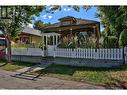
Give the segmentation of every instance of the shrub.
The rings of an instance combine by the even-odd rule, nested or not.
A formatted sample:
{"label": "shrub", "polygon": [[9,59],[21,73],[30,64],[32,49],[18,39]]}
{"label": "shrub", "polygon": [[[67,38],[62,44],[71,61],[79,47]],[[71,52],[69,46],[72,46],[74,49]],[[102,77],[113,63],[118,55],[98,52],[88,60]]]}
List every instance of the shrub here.
{"label": "shrub", "polygon": [[127,29],[126,29],[122,31],[119,38],[119,45],[120,47],[124,47],[127,46]]}
{"label": "shrub", "polygon": [[108,36],[104,38],[103,46],[106,48],[114,48],[118,47],[118,38],[115,36]]}
{"label": "shrub", "polygon": [[73,42],[69,44],[68,44],[67,48],[76,48],[76,44],[77,43]]}

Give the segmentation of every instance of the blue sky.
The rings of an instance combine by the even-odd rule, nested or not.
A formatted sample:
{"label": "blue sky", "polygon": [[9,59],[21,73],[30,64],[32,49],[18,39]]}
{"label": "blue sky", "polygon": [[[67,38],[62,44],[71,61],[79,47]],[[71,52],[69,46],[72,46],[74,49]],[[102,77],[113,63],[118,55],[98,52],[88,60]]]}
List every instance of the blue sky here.
{"label": "blue sky", "polygon": [[[35,17],[35,20],[40,20],[44,22],[45,23],[50,23],[48,22],[53,23],[59,22],[58,21],[58,19],[66,16],[71,16],[79,18],[92,20],[99,21],[101,20],[99,18],[95,18],[97,17],[95,16],[97,11],[97,8],[95,7],[93,7],[87,11],[85,11],[85,10],[81,8],[80,12],[75,11],[73,8],[70,8],[66,6],[62,6],[62,10],[61,11],[57,11],[53,14],[49,13],[44,12],[46,11],[41,12],[41,13],[39,17]],[[101,31],[103,29],[101,26]],[[50,8],[49,6],[48,8]]]}

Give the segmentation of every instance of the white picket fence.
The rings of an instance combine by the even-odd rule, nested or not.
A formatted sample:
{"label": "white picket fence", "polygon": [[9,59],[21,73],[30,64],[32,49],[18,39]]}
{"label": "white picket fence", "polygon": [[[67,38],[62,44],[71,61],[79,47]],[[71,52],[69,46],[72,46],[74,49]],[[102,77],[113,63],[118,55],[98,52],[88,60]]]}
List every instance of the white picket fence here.
{"label": "white picket fence", "polygon": [[106,49],[80,49],[82,48],[74,49],[70,49],[66,48],[68,49],[57,48],[55,52],[55,56],[58,57],[62,57],[77,58],[81,58],[96,59],[102,59],[117,60],[122,60],[123,58],[123,49],[122,48],[118,48]]}
{"label": "white picket fence", "polygon": [[[83,49],[79,48],[75,49],[63,48],[56,48],[55,50],[53,49],[51,53],[51,50],[47,52],[49,52],[46,56],[60,57],[73,58],[80,58],[95,59],[102,59],[117,60],[123,60],[123,50],[122,48],[118,48],[104,49]],[[12,48],[12,55],[19,55],[34,56],[45,56],[44,53],[45,52],[41,49],[37,48]],[[125,48],[124,49],[125,60],[127,61],[127,47]]]}
{"label": "white picket fence", "polygon": [[38,48],[13,48],[11,49],[12,55],[20,55],[33,56],[44,56],[44,51],[42,49]]}

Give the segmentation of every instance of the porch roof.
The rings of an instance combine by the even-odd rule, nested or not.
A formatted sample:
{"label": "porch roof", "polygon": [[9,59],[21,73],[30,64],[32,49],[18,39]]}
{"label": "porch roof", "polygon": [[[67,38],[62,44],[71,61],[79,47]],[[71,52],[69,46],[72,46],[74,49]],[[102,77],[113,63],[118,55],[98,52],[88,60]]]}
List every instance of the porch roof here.
{"label": "porch roof", "polygon": [[22,31],[21,32],[21,33],[33,35],[40,36],[42,36],[41,31],[37,30],[34,29],[26,26],[27,27],[24,27]]}
{"label": "porch roof", "polygon": [[42,36],[59,36],[60,34],[52,32],[53,33],[42,33]]}

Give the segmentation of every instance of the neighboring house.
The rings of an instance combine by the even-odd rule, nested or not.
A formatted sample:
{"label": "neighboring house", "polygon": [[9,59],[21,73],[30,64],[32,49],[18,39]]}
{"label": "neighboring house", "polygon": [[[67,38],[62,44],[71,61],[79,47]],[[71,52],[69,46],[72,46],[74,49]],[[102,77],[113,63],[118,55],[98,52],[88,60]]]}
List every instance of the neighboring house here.
{"label": "neighboring house", "polygon": [[18,38],[16,38],[14,42],[13,41],[12,45],[19,44],[23,44],[36,45],[42,42],[42,36],[41,31],[37,30],[34,29],[26,26],[26,28],[25,26],[21,32],[19,32]]}
{"label": "neighboring house", "polygon": [[61,18],[60,18],[58,23],[55,23],[51,25],[47,26],[43,29],[46,32],[55,32],[61,34],[61,40],[65,42],[69,42],[68,43],[75,40],[78,44],[82,44],[79,41],[79,39],[86,39],[86,43],[89,41],[87,40],[95,42],[96,46],[99,47],[100,30],[100,22],[91,20],[82,19],[69,16]]}
{"label": "neighboring house", "polygon": [[0,34],[0,50],[5,49],[6,45],[6,41],[3,34]]}
{"label": "neighboring house", "polygon": [[4,59],[5,57],[5,51],[6,45],[6,41],[3,35],[4,34],[0,34],[0,59]]}
{"label": "neighboring house", "polygon": [[[31,47],[38,45],[42,42],[42,35],[41,31],[37,30],[34,29],[27,26],[23,28],[22,31],[19,31],[19,35],[13,40],[11,42],[12,46],[20,45],[24,45],[33,46]],[[4,44],[5,38],[3,34],[0,34],[0,45],[3,44]]]}

